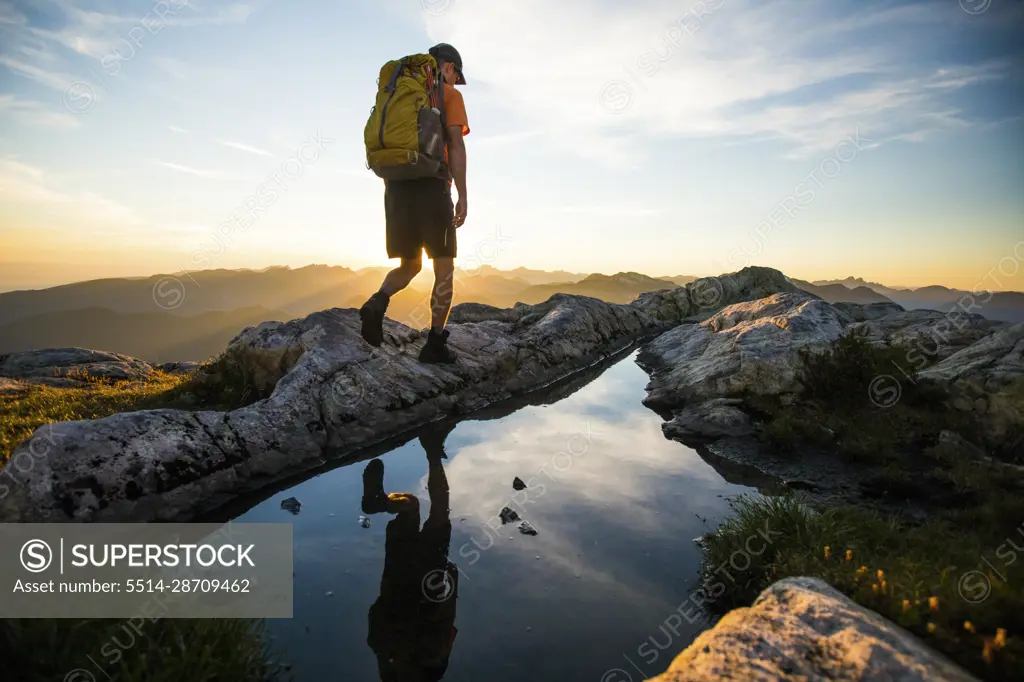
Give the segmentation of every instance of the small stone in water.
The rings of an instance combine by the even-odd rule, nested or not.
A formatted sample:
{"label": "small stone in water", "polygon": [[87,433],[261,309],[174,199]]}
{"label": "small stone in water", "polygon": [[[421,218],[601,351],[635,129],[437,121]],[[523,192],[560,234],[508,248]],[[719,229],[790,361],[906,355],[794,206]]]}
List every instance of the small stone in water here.
{"label": "small stone in water", "polygon": [[364,528],[369,528],[371,524],[370,518],[361,515],[359,518],[360,525]]}
{"label": "small stone in water", "polygon": [[519,477],[515,477],[513,481],[512,485],[515,490],[520,491],[526,488],[527,486]]}
{"label": "small stone in water", "polygon": [[291,497],[286,499],[281,502],[281,508],[286,510],[292,513],[297,515],[299,513],[301,506],[301,502],[294,497]]}
{"label": "small stone in water", "polygon": [[500,511],[499,516],[503,525],[514,522],[519,520],[520,518],[517,512],[508,507],[505,507]]}
{"label": "small stone in water", "polygon": [[525,535],[536,536],[539,532],[527,521],[523,521],[519,527],[519,533]]}

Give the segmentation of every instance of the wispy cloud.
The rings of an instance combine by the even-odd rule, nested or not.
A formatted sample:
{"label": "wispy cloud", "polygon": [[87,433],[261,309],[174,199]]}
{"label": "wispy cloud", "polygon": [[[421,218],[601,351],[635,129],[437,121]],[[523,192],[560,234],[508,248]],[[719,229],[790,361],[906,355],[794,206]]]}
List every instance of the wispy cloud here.
{"label": "wispy cloud", "polygon": [[55,90],[63,91],[76,79],[70,75],[50,70],[30,64],[24,61],[5,56],[0,56],[0,65],[4,66],[17,75],[34,80]]}
{"label": "wispy cloud", "polygon": [[[51,4],[60,11],[60,19],[47,26],[27,26],[26,17],[11,6],[0,5],[0,26],[9,25],[18,26],[18,33],[3,37],[8,44],[6,51],[27,54],[23,44],[33,41],[61,47],[78,54],[98,60],[113,57],[123,60],[131,59],[143,47],[129,36],[134,29],[147,31],[146,36],[153,36],[158,31],[171,27],[188,27],[245,23],[254,10],[249,4],[236,2],[206,1],[199,3],[189,1],[162,3],[162,12],[155,11],[156,2],[140,6],[132,13],[119,13],[108,11],[108,7],[82,8],[67,0],[51,0]],[[162,57],[155,65],[173,78],[181,78],[180,61]],[[40,54],[39,47],[34,47],[35,54]]]}
{"label": "wispy cloud", "polygon": [[224,146],[252,154],[262,156],[273,157],[274,155],[270,152],[254,146],[225,140],[217,140],[218,143]]}
{"label": "wispy cloud", "polygon": [[205,178],[213,179],[223,176],[219,171],[204,169],[200,169],[180,164],[162,161],[157,161],[158,164],[166,168],[179,172]]}
{"label": "wispy cloud", "polygon": [[25,15],[17,10],[13,5],[5,3],[0,5],[0,24],[17,25],[23,25],[27,23],[27,19]]}
{"label": "wispy cloud", "polygon": [[[991,67],[937,66],[919,57],[919,48],[953,34],[965,13],[936,11],[934,3],[920,2],[894,8],[880,3],[852,4],[740,0],[700,3],[653,0],[620,6],[574,1],[554,6],[540,0],[518,0],[513,10],[500,3],[467,3],[441,16],[424,16],[430,37],[457,43],[482,89],[475,95],[487,105],[508,109],[527,124],[550,131],[543,140],[582,157],[618,164],[637,155],[637,141],[693,137],[781,140],[803,155],[827,149],[861,125],[887,141],[948,125],[953,129],[967,116],[928,120],[929,111],[951,111],[949,96],[960,88],[1004,76],[1006,71]],[[609,83],[618,88],[614,113],[601,103]],[[522,73],[543,73],[523,87]],[[704,17],[696,18],[693,7],[704,7]]]}
{"label": "wispy cloud", "polygon": [[182,134],[187,134],[191,132],[180,127],[173,125],[168,126],[169,130],[175,133]]}
{"label": "wispy cloud", "polygon": [[70,191],[60,186],[44,169],[10,158],[0,158],[0,205],[11,207],[17,205],[29,205],[69,221],[82,221],[99,225],[137,225],[142,222],[131,208],[92,192]]}
{"label": "wispy cloud", "polygon": [[37,101],[22,99],[14,95],[0,94],[0,112],[8,113],[21,124],[66,129],[78,127],[79,123],[75,117],[64,113],[51,112],[48,107]]}

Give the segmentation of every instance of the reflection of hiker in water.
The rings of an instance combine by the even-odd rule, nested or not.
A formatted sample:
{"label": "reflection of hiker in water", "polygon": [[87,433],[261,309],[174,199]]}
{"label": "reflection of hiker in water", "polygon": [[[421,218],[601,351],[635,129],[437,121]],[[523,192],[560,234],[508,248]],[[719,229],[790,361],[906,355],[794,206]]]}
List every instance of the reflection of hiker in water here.
{"label": "reflection of hiker in water", "polygon": [[363,512],[369,514],[385,511],[397,514],[386,526],[386,553],[379,597],[370,609],[368,643],[377,656],[380,679],[384,682],[437,682],[445,674],[457,630],[454,625],[457,593],[457,568],[448,559],[452,528],[449,516],[449,488],[442,464],[444,439],[453,427],[422,434],[419,441],[427,453],[430,511],[421,531],[419,499],[408,493],[385,494],[383,483],[384,465],[378,458],[369,462],[364,472]]}

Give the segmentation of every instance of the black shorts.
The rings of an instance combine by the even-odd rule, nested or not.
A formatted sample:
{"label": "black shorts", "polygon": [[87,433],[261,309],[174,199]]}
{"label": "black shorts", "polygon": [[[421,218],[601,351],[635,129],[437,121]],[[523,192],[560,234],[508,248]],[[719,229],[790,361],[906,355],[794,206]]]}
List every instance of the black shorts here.
{"label": "black shorts", "polygon": [[418,179],[387,182],[385,192],[386,242],[388,258],[420,258],[421,250],[425,249],[429,258],[456,257],[456,230],[453,224],[454,211],[449,182],[439,178],[418,178]]}

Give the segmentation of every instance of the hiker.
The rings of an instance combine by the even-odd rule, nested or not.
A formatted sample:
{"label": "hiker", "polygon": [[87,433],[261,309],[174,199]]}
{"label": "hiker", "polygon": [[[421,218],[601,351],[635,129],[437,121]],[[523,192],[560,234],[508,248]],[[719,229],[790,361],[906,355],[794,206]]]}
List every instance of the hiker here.
{"label": "hiker", "polygon": [[[432,261],[435,277],[431,298],[431,327],[419,358],[424,363],[455,363],[458,355],[446,344],[449,333],[445,328],[452,301],[457,228],[463,225],[467,216],[466,153],[463,137],[470,132],[463,97],[453,86],[465,84],[461,56],[452,45],[441,43],[428,50],[437,66],[438,79],[425,55],[411,55],[398,62],[390,62],[382,69],[377,104],[367,124],[366,139],[369,165],[385,182],[386,249],[389,258],[401,258],[401,264],[387,274],[380,288],[360,309],[362,337],[372,346],[380,346],[383,339],[383,320],[391,297],[406,287],[421,270],[423,249]],[[432,111],[440,117],[437,138],[432,140],[423,133],[432,123],[425,113]],[[434,82],[436,107],[422,107],[423,88],[429,90]],[[396,144],[419,138],[414,149],[397,149],[406,154],[394,154]],[[434,147],[444,154],[437,153],[436,170],[429,164]],[[453,208],[451,192],[452,179],[458,191],[458,199]],[[401,134],[402,125],[415,127],[416,132]]]}
{"label": "hiker", "polygon": [[385,512],[397,515],[386,526],[385,557],[379,597],[369,610],[369,631],[367,642],[376,654],[381,682],[435,682],[442,679],[446,671],[457,631],[455,627],[458,569],[448,559],[452,530],[450,518],[448,484],[442,464],[445,457],[443,442],[453,426],[430,429],[419,438],[427,455],[430,507],[427,520],[420,529],[420,501],[410,493],[385,493],[383,484],[384,466],[380,459],[371,460],[364,469],[362,510],[366,514]]}

